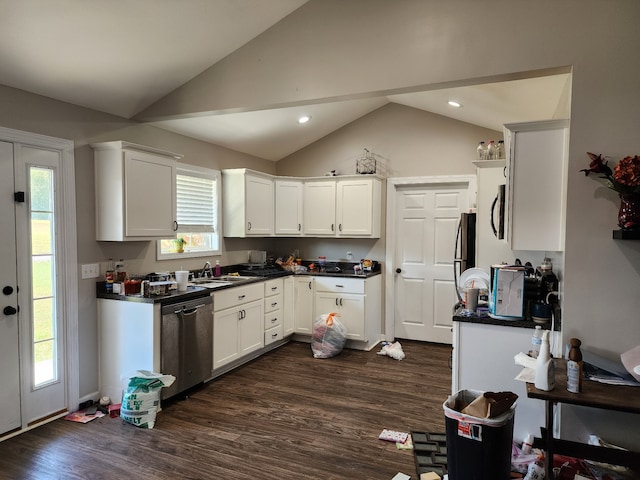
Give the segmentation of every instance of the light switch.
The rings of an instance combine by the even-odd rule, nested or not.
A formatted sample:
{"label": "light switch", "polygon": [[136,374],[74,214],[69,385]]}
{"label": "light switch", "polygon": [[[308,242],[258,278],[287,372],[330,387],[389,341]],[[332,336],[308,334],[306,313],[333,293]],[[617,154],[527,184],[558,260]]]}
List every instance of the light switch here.
{"label": "light switch", "polygon": [[84,279],[95,278],[99,277],[99,264],[96,263],[92,264],[85,264],[81,265],[81,278]]}

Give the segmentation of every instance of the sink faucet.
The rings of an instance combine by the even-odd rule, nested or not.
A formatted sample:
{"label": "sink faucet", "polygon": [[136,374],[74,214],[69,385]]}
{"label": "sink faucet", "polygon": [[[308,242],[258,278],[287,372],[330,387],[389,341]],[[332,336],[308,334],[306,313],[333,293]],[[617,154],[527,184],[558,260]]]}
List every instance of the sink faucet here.
{"label": "sink faucet", "polygon": [[201,273],[201,277],[208,276],[206,277],[211,277],[213,276],[212,267],[211,263],[208,261],[206,261],[202,271]]}

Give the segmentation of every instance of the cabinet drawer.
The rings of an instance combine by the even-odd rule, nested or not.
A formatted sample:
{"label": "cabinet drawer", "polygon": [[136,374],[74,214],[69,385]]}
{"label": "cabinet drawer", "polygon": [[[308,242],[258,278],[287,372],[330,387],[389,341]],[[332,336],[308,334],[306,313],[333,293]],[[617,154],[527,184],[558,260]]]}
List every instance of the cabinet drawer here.
{"label": "cabinet drawer", "polygon": [[219,311],[253,301],[258,300],[262,300],[264,292],[262,283],[248,285],[230,288],[230,289],[214,293],[214,311]]}
{"label": "cabinet drawer", "polygon": [[275,342],[282,339],[284,335],[283,334],[283,325],[278,326],[273,328],[268,329],[264,334],[264,342],[265,346]]}
{"label": "cabinet drawer", "polygon": [[338,277],[319,277],[315,277],[315,285],[316,291],[330,292],[335,293],[344,293],[365,294],[365,279],[348,278]]}
{"label": "cabinet drawer", "polygon": [[282,301],[283,295],[279,294],[277,295],[271,296],[264,299],[264,312],[266,313],[275,311],[282,308]]}
{"label": "cabinet drawer", "polygon": [[278,279],[274,279],[264,282],[264,296],[267,297],[283,293],[284,282],[282,278]]}
{"label": "cabinet drawer", "polygon": [[264,318],[264,327],[266,331],[272,328],[277,326],[282,325],[282,310],[278,310],[270,313],[265,313]]}

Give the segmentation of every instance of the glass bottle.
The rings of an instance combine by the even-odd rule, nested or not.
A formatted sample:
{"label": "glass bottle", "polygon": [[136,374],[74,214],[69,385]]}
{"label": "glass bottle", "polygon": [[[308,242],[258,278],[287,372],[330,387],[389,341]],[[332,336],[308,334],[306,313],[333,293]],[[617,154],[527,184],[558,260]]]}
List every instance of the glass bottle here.
{"label": "glass bottle", "polygon": [[505,153],[505,149],[504,140],[499,140],[496,149],[496,159],[504,159],[506,158]]}
{"label": "glass bottle", "polygon": [[478,146],[477,149],[477,160],[485,160],[486,158],[486,151],[485,142],[481,141]]}
{"label": "glass bottle", "polygon": [[567,390],[572,393],[580,393],[582,389],[582,375],[583,365],[582,354],[580,349],[581,341],[576,338],[570,338],[570,345],[571,347],[568,355],[567,368]]}
{"label": "glass bottle", "polygon": [[496,147],[495,142],[491,139],[487,148],[487,154],[486,159],[488,160],[492,160],[496,158],[497,158],[496,153]]}
{"label": "glass bottle", "polygon": [[115,274],[113,260],[110,258],[107,264],[107,268],[105,274],[105,282],[106,280],[105,287],[107,293],[113,293],[113,284],[115,280]]}

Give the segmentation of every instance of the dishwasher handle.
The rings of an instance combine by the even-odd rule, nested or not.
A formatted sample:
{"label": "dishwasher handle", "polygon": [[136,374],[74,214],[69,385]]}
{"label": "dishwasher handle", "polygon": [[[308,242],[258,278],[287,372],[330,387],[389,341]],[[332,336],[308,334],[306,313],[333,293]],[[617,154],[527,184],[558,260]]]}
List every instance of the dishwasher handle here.
{"label": "dishwasher handle", "polygon": [[189,308],[184,308],[184,307],[179,310],[173,312],[177,315],[190,315],[195,314],[198,310],[198,309],[206,306],[207,305],[203,303]]}

